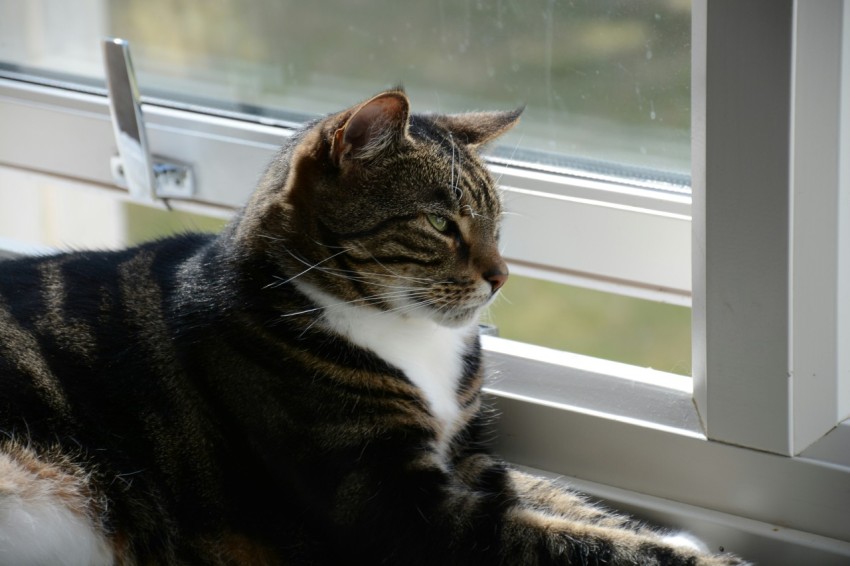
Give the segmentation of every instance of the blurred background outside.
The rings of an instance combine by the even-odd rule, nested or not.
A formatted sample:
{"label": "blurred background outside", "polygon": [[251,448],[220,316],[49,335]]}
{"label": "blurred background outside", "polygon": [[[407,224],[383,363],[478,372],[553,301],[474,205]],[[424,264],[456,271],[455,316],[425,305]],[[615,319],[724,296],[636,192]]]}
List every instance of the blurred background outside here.
{"label": "blurred background outside", "polygon": [[[390,0],[337,0],[320,2],[267,0],[0,0],[0,70],[31,74],[99,89],[103,84],[100,38],[113,35],[130,41],[142,94],[152,99],[204,106],[254,119],[290,124],[348,106],[389,86],[404,84],[415,110],[445,112],[527,106],[521,125],[490,152],[494,156],[552,170],[578,168],[607,174],[660,179],[676,190],[687,191],[690,161],[690,0],[644,0],[640,1],[488,0],[401,2]],[[690,312],[688,308],[514,276],[487,316],[504,337],[676,373],[690,374]],[[17,238],[62,247],[115,247],[186,229],[217,230],[224,220],[161,211],[123,202],[72,182],[0,168],[0,238]],[[577,238],[570,245],[593,246],[593,242]],[[253,185],[260,173],[244,182]]]}

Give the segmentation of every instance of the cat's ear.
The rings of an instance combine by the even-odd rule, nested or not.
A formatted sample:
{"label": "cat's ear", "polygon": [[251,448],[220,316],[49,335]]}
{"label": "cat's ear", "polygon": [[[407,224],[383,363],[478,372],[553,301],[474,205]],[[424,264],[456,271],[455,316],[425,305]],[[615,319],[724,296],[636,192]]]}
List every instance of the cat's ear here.
{"label": "cat's ear", "polygon": [[512,111],[496,112],[475,112],[435,116],[434,118],[437,123],[451,132],[454,139],[470,146],[477,147],[489,142],[511,129],[518,121],[524,109],[524,105]]}
{"label": "cat's ear", "polygon": [[342,126],[335,130],[331,145],[331,156],[337,167],[346,159],[368,159],[374,157],[401,140],[406,136],[409,114],[409,101],[402,90],[392,90],[378,95],[355,108]]}

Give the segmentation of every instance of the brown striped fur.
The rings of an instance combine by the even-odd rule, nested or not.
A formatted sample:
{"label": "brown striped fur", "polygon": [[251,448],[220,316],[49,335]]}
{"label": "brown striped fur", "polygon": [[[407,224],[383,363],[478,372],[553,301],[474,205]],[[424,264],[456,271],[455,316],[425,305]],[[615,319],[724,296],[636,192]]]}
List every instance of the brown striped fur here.
{"label": "brown striped fur", "polygon": [[740,561],[669,544],[660,532],[597,507],[554,483],[517,472],[487,453],[481,442],[488,421],[479,396],[484,375],[475,319],[508,277],[498,249],[501,202],[477,150],[515,124],[520,111],[448,115],[412,115],[404,92],[392,90],[306,126],[280,151],[239,217],[218,237],[186,234],[115,252],[81,252],[0,262],[0,494],[0,563],[195,564],[583,564],[728,565]]}

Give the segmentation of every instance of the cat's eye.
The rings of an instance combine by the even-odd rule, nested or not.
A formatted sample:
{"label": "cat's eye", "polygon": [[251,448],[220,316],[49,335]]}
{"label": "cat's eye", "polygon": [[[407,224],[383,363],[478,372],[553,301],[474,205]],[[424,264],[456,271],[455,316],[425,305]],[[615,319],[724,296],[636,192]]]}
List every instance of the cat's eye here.
{"label": "cat's eye", "polygon": [[441,215],[431,213],[427,213],[427,217],[431,225],[438,231],[442,233],[447,231],[449,226],[449,222],[447,218]]}

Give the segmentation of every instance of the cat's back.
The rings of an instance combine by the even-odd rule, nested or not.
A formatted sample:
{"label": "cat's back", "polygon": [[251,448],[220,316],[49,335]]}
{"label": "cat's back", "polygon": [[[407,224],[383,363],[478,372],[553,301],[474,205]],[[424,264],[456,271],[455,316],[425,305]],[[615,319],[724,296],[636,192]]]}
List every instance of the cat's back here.
{"label": "cat's back", "polygon": [[[0,261],[0,425],[7,429],[14,424],[15,415],[26,416],[28,426],[36,426],[40,422],[73,421],[76,406],[85,407],[94,399],[109,394],[122,378],[139,371],[139,359],[155,360],[175,330],[169,320],[174,309],[174,296],[180,287],[179,276],[181,267],[210,243],[210,236],[184,235],[121,251],[81,252]],[[141,358],[136,354],[147,351]]]}
{"label": "cat's back", "polygon": [[[101,534],[119,524],[141,541],[167,541],[172,528],[169,518],[178,509],[187,514],[202,514],[200,490],[215,494],[216,478],[203,471],[214,469],[209,436],[187,434],[211,428],[199,393],[181,367],[178,342],[183,316],[178,312],[195,293],[198,266],[216,241],[209,235],[183,235],[120,251],[71,253],[0,261],[0,511],[0,531],[13,533],[21,515],[40,527],[43,537],[27,542],[32,529],[22,529],[20,544],[0,540],[0,563],[110,563],[112,551]],[[179,501],[172,493],[185,484]],[[100,524],[106,519],[116,522],[111,528]],[[159,510],[155,517],[144,509]]]}

